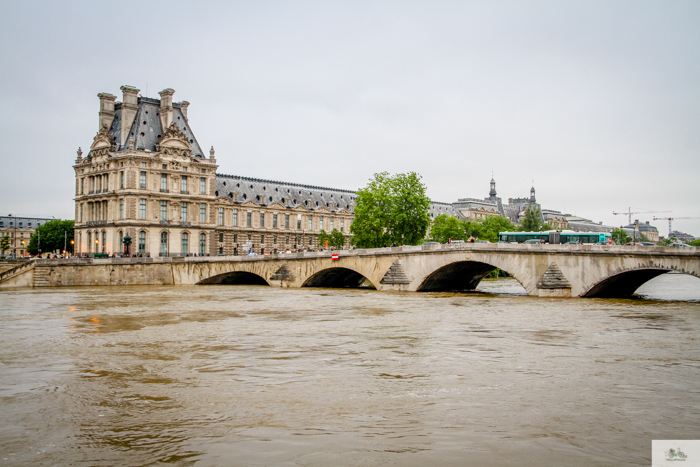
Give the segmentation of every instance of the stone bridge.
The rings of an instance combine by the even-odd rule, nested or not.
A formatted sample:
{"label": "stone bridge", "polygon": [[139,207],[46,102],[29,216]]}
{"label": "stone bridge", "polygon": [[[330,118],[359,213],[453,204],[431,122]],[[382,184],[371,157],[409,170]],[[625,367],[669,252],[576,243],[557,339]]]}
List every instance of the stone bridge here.
{"label": "stone bridge", "polygon": [[265,256],[84,259],[40,260],[22,264],[0,274],[0,287],[166,284],[256,284],[280,287],[360,287],[369,283],[379,290],[414,291],[473,291],[482,279],[497,268],[507,272],[521,284],[529,295],[564,297],[628,297],[645,282],[661,274],[673,271],[700,277],[700,249],[690,248],[573,245],[468,244],[418,246],[340,251],[338,260],[332,260],[330,252],[310,252]]}

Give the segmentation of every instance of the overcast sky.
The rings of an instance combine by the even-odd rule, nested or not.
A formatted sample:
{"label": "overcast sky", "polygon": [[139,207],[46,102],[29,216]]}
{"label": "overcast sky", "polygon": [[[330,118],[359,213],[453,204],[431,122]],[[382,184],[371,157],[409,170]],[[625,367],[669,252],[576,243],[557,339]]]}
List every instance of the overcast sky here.
{"label": "overcast sky", "polygon": [[[502,198],[527,196],[533,181],[541,206],[617,225],[628,222],[626,216],[612,216],[613,210],[671,210],[671,214],[640,214],[632,217],[650,221],[653,216],[700,216],[700,2],[695,1],[379,1],[111,2],[81,1],[41,2],[0,0],[0,124],[4,136],[0,142],[0,214],[74,216],[74,162],[78,145],[86,152],[98,128],[99,91],[121,96],[120,85],[136,85],[144,96],[158,98],[158,90],[173,87],[175,101],[188,100],[190,125],[203,149],[214,145],[221,173],[348,189],[363,188],[374,172],[419,172],[433,200],[451,202],[463,197],[487,197],[492,171]],[[673,227],[700,236],[700,220],[677,220]],[[651,221],[666,236],[667,222]]]}

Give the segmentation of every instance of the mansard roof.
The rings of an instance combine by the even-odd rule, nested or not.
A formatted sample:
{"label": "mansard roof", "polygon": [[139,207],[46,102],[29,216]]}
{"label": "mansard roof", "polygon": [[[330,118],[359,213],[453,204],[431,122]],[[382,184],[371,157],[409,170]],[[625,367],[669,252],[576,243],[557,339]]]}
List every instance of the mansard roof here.
{"label": "mansard roof", "polygon": [[[129,137],[135,137],[135,150],[147,150],[155,152],[158,139],[164,132],[159,114],[160,110],[160,99],[138,97],[138,108],[136,116],[130,130]],[[192,147],[192,156],[202,158],[206,157],[198,143],[183,112],[179,103],[173,103],[173,121],[179,130],[185,134]],[[115,103],[115,116],[109,131],[115,142],[117,151],[127,150],[129,141],[121,141],[122,109],[122,103]]]}
{"label": "mansard roof", "polygon": [[[279,203],[289,208],[300,206],[310,210],[315,210],[320,207],[325,207],[332,211],[336,211],[343,208],[350,212],[354,212],[355,196],[355,191],[332,188],[253,178],[236,175],[216,174],[216,197],[226,197],[236,199],[239,204],[249,200],[254,201],[262,205],[268,205],[272,203]],[[237,198],[233,193],[238,193]]]}

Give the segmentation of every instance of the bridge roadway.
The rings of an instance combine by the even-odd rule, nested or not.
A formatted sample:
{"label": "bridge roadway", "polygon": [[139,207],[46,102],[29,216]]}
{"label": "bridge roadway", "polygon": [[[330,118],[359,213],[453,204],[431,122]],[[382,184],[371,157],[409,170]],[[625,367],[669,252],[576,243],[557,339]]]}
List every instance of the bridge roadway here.
{"label": "bridge roadway", "polygon": [[338,251],[339,259],[332,261],[330,252],[309,252],[263,256],[189,257],[40,260],[22,264],[0,274],[0,287],[162,284],[257,284],[283,287],[359,287],[368,280],[377,290],[418,291],[472,291],[487,274],[497,268],[511,274],[531,296],[568,297],[622,297],[631,295],[645,282],[661,274],[674,271],[700,277],[700,249],[689,248],[576,245],[542,245],[467,243],[457,244]]}

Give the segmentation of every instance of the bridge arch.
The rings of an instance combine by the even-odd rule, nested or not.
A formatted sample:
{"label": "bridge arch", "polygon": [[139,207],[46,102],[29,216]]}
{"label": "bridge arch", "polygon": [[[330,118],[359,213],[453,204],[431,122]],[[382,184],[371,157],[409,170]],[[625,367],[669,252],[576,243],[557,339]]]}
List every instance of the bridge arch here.
{"label": "bridge arch", "polygon": [[671,272],[678,272],[700,278],[697,273],[689,271],[680,271],[674,268],[652,267],[639,267],[639,268],[617,271],[588,287],[581,295],[581,297],[594,298],[620,298],[629,297],[633,295],[637,289],[650,280],[663,274]]}
{"label": "bridge arch", "polygon": [[500,269],[506,272],[515,279],[527,290],[522,282],[516,274],[501,265],[498,266],[490,263],[473,260],[461,260],[447,263],[435,269],[423,278],[416,290],[419,291],[462,291],[475,290],[480,282],[491,272],[496,269]]}
{"label": "bridge arch", "polygon": [[246,271],[230,271],[209,277],[198,282],[197,285],[217,284],[224,285],[270,285],[265,279],[264,277],[254,273]]}
{"label": "bridge arch", "polygon": [[301,287],[317,287],[340,288],[359,288],[366,281],[370,282],[376,289],[376,285],[371,282],[365,275],[353,269],[346,267],[331,267],[317,271],[306,279]]}

